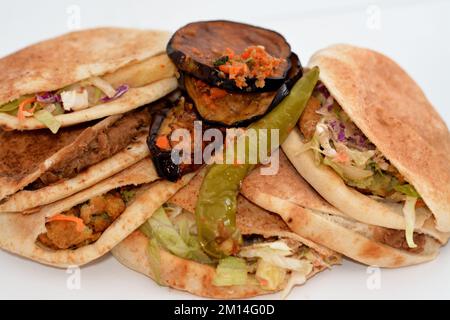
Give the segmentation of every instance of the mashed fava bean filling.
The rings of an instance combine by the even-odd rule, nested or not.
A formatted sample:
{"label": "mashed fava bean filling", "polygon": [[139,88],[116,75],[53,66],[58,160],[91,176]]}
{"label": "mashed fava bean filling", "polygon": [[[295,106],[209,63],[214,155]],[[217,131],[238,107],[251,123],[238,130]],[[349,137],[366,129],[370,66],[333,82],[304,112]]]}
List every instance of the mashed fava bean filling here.
{"label": "mashed fava bean filling", "polygon": [[37,241],[48,248],[56,250],[61,249],[75,249],[95,242],[101,235],[125,210],[128,202],[132,200],[135,194],[134,188],[124,187],[109,192],[104,195],[96,196],[84,203],[78,205],[66,211],[48,218],[46,224],[46,232],[39,235]]}

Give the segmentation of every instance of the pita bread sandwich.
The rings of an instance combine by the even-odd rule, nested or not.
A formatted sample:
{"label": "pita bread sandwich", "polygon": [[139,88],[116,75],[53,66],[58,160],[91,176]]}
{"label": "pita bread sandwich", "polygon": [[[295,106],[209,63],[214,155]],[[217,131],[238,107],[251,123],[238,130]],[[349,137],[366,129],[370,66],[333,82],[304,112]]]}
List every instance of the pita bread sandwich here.
{"label": "pita bread sandwich", "polygon": [[122,114],[159,99],[176,88],[175,67],[164,52],[169,35],[165,32],[114,28],[99,28],[74,32],[33,45],[0,59],[0,67],[3,75],[0,81],[0,127],[6,130],[28,130],[48,128],[55,134],[60,128],[117,114]]}
{"label": "pita bread sandwich", "polygon": [[0,131],[0,139],[1,143],[0,152],[0,212],[34,212],[41,206],[60,200],[91,186],[121,171],[146,157],[149,153],[145,141],[149,129],[150,115],[147,108],[122,115],[116,115],[108,117],[96,123],[87,123],[61,129],[58,134],[54,134],[47,130],[19,131]]}
{"label": "pita bread sandwich", "polygon": [[413,236],[416,247],[410,248],[405,238],[404,231],[363,223],[355,219],[332,206],[313,189],[297,172],[281,151],[279,169],[276,175],[260,175],[256,169],[244,180],[241,190],[241,194],[257,205],[265,209],[276,213],[281,217],[291,230],[299,235],[342,254],[361,263],[374,266],[392,268],[418,264],[435,259],[439,252],[439,248],[447,242],[450,234],[436,230],[433,218],[429,217],[424,221],[420,221],[421,226],[415,230]]}
{"label": "pita bread sandwich", "polygon": [[413,234],[429,226],[441,232],[450,232],[450,134],[445,123],[427,99],[419,87],[401,67],[382,54],[366,49],[345,45],[335,45],[317,52],[311,59],[309,65],[320,67],[320,79],[299,122],[299,128],[293,131],[283,145],[283,149],[294,166],[309,184],[325,199],[346,216],[365,224],[406,231],[406,244],[412,249],[420,247]]}
{"label": "pita bread sandwich", "polygon": [[170,287],[204,297],[227,299],[248,297],[271,293],[282,290],[284,297],[295,284],[301,284],[314,275],[332,265],[340,262],[340,255],[292,232],[280,217],[261,208],[240,196],[237,205],[237,225],[244,238],[244,243],[239,253],[221,260],[213,259],[205,253],[197,239],[197,227],[194,213],[205,171],[201,171],[192,181],[170,199],[142,226],[114,248],[111,253],[124,265],[151,278],[161,285]]}
{"label": "pita bread sandwich", "polygon": [[42,42],[0,59],[0,66],[5,74],[1,81],[0,100],[0,125],[4,130],[0,130],[0,184],[0,212],[32,212],[42,206],[62,199],[91,186],[125,169],[149,155],[145,140],[149,130],[151,115],[141,106],[152,107],[151,103],[165,96],[177,87],[174,66],[164,51],[169,36],[166,32],[110,28],[101,28],[75,32]]}
{"label": "pita bread sandwich", "polygon": [[175,183],[159,180],[151,161],[148,157],[127,169],[89,188],[64,199],[43,207],[37,212],[31,215],[11,213],[0,214],[0,248],[41,263],[59,267],[66,267],[72,265],[83,265],[96,259],[108,252],[117,244],[147,220],[153,213],[157,209],[191,179],[193,175],[187,175]]}

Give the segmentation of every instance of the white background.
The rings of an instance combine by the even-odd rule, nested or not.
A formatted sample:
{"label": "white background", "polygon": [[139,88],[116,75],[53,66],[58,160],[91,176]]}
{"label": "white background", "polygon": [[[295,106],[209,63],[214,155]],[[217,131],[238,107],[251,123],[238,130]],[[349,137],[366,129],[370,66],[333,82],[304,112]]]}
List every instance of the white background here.
{"label": "white background", "polygon": [[[115,1],[109,0],[35,1],[12,0],[3,2],[0,12],[1,57],[34,42],[63,33],[74,27],[115,26],[164,29],[173,31],[191,21],[209,19],[231,19],[255,24],[279,31],[286,37],[305,65],[312,52],[334,43],[348,43],[373,48],[390,56],[403,66],[422,87],[428,97],[449,124],[450,120],[449,96],[450,76],[450,1],[324,1],[284,1],[278,0],[262,1],[211,1],[180,0],[150,1],[127,0]],[[170,289],[159,287],[150,280],[123,267],[109,255],[81,269],[81,290],[69,290],[67,286],[68,274],[63,270],[43,266],[4,252],[0,252],[0,298],[75,299],[164,299],[193,298],[193,296]],[[450,247],[443,248],[438,259],[428,264],[396,270],[381,270],[379,288],[373,286],[373,273],[364,266],[346,260],[343,265],[320,274],[301,287],[295,288],[289,299],[318,299],[341,298],[345,299],[450,298]],[[266,298],[275,299],[278,295],[273,295]]]}

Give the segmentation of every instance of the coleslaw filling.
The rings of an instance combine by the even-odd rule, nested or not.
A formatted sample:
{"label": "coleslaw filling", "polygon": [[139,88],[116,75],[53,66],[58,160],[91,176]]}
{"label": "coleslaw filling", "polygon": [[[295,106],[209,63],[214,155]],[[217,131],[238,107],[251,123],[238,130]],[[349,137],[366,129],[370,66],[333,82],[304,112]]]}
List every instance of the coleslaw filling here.
{"label": "coleslaw filling", "polygon": [[332,97],[323,83],[319,83],[316,87],[304,113],[299,122],[300,129],[307,142],[303,147],[301,151],[313,150],[316,163],[331,167],[344,181],[348,186],[353,187],[363,193],[384,201],[388,201],[405,204],[403,209],[406,225],[406,237],[409,247],[415,248],[413,238],[415,215],[415,208],[425,205],[417,191],[389,161],[352,121],[335,99]]}
{"label": "coleslaw filling", "polygon": [[59,90],[47,92],[41,92],[34,95],[26,95],[6,104],[0,106],[0,112],[15,116],[22,122],[27,118],[33,117],[42,123],[54,133],[59,130],[60,124],[56,116],[66,113],[78,111],[115,100],[121,97],[129,90],[129,86],[125,84],[119,86],[115,88],[106,81],[98,77],[92,77]]}
{"label": "coleslaw filling", "polygon": [[157,210],[149,220],[140,227],[140,231],[149,238],[149,247],[147,251],[152,261],[152,270],[155,275],[159,274],[161,266],[157,262],[159,258],[158,250],[155,250],[155,246],[168,251],[178,257],[213,266],[216,270],[215,275],[212,281],[214,286],[226,286],[256,284],[266,291],[280,290],[284,286],[283,298],[291,291],[292,287],[303,282],[298,281],[299,277],[305,279],[312,274],[314,268],[327,266],[320,254],[297,241],[285,238],[271,239],[258,238],[256,242],[252,241],[244,245],[238,254],[219,260],[209,257],[203,250],[197,238],[197,229],[194,215],[178,206],[170,204],[166,204]]}

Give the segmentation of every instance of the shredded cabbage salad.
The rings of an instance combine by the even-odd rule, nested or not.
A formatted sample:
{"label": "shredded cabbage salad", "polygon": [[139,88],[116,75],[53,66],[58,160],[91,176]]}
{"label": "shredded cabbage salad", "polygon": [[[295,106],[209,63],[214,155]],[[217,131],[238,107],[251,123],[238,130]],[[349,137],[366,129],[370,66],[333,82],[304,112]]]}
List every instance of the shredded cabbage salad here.
{"label": "shredded cabbage salad", "polygon": [[[295,274],[302,274],[305,278],[313,271],[313,266],[319,258],[314,255],[307,255],[295,248],[291,248],[284,240],[279,240],[274,242],[268,242],[255,244],[248,246],[242,248],[238,255],[241,257],[249,259],[257,259],[256,278],[263,289],[270,290],[275,290],[283,284],[287,278],[289,273],[291,273],[291,277]],[[288,292],[292,289],[292,285]]]}
{"label": "shredded cabbage salad", "polygon": [[228,257],[220,260],[216,269],[216,273],[212,283],[216,286],[224,286],[241,285],[245,285],[248,280],[247,265],[245,260],[240,258],[234,257]]}
{"label": "shredded cabbage salad", "polygon": [[180,229],[181,222],[175,224],[171,221],[166,213],[165,209],[162,207],[153,214],[152,218],[147,221],[141,229],[145,234],[155,238],[162,247],[177,256],[183,258],[207,264],[213,263],[211,259],[201,248],[200,244],[195,236],[189,233],[184,238],[181,236]]}
{"label": "shredded cabbage salad", "polygon": [[[288,285],[283,294],[283,298],[290,292],[293,286],[302,284],[313,270],[314,266],[325,264],[319,255],[303,245],[292,240],[280,239],[276,241],[266,241],[243,246],[241,250],[237,255],[218,260],[209,257],[202,249],[197,239],[197,230],[194,215],[177,206],[170,204],[166,204],[157,210],[149,220],[140,227],[140,231],[144,233],[149,239],[147,251],[151,261],[151,268],[156,280],[160,282],[161,265],[160,260],[160,249],[164,249],[181,258],[192,260],[201,263],[216,266],[216,271],[212,282],[216,286],[224,286],[243,285],[255,283],[265,290],[271,291],[280,289],[284,286]],[[299,277],[305,280],[299,282]]]}
{"label": "shredded cabbage salad", "polygon": [[[314,112],[320,115],[320,119],[317,123],[313,137],[301,148],[300,153],[312,149],[317,164],[323,164],[330,167],[343,178],[347,185],[354,187],[366,194],[370,194],[385,200],[404,203],[404,210],[406,225],[406,236],[408,244],[411,248],[416,247],[412,241],[414,229],[415,205],[420,196],[413,186],[406,181],[398,171],[381,153],[352,121],[322,83],[319,83],[314,90],[312,98],[320,101],[319,108]],[[410,205],[414,199],[414,206]]]}
{"label": "shredded cabbage salad", "polygon": [[0,106],[0,112],[9,114],[17,117],[19,121],[23,121],[29,117],[33,117],[42,123],[54,133],[57,133],[60,127],[60,123],[55,116],[65,113],[82,110],[95,105],[112,101],[121,97],[129,90],[129,86],[124,84],[116,88],[112,87],[108,82],[98,77],[93,77],[88,79],[56,91],[38,93],[34,95],[27,95],[6,104]]}

